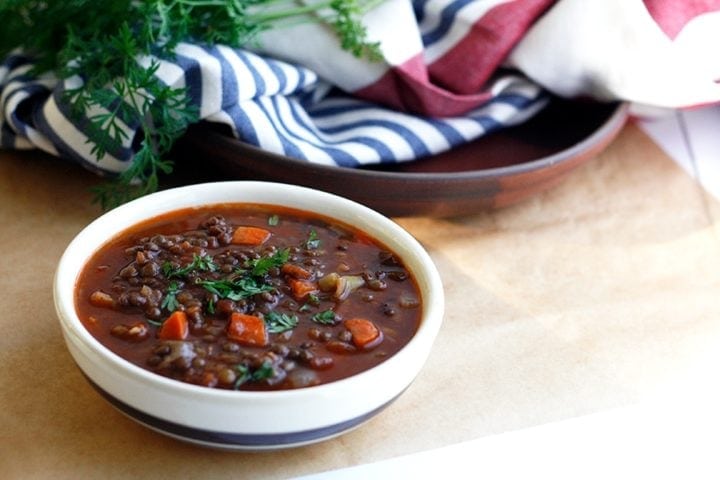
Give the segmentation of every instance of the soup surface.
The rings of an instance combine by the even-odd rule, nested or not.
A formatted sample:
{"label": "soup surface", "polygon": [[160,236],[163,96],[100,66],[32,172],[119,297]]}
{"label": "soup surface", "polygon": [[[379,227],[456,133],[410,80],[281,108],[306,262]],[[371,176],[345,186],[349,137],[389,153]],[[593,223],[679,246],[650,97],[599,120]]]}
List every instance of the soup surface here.
{"label": "soup surface", "polygon": [[114,238],[93,255],[80,274],[76,287],[76,309],[84,325],[93,336],[122,358],[158,374],[189,383],[218,388],[245,390],[271,390],[307,387],[341,379],[373,367],[399,351],[416,333],[422,310],[420,294],[414,279],[395,253],[351,226],[298,210],[250,204],[225,204],[175,211],[136,225]]}

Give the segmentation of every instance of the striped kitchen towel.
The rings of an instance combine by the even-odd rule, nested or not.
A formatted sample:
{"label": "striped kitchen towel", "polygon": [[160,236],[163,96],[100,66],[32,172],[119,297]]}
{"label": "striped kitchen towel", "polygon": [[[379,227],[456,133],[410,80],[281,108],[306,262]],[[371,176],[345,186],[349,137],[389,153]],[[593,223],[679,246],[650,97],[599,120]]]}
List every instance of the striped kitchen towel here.
{"label": "striped kitchen towel", "polygon": [[[712,58],[685,55],[682,48],[695,48],[696,26],[709,18],[719,24],[713,11],[720,9],[720,0],[681,2],[650,0],[386,0],[364,17],[370,39],[379,41],[384,59],[378,63],[358,59],[339,48],[336,38],[319,24],[307,23],[262,34],[254,51],[182,43],[175,59],[162,61],[157,76],[173,87],[187,87],[203,121],[227,125],[238,138],[263,149],[310,162],[351,167],[366,164],[407,161],[439,153],[530,117],[547,102],[547,89],[560,95],[634,101],[665,106],[683,106],[720,101],[720,90],[711,67],[720,63]],[[6,148],[39,148],[102,173],[124,171],[133,157],[133,125],[127,125],[128,143],[97,161],[84,134],[88,120],[71,116],[61,99],[64,90],[73,86],[74,78],[60,81],[49,74],[41,77],[30,76],[31,60],[19,53],[6,58],[0,67],[0,144]],[[701,32],[720,32],[705,27]]]}

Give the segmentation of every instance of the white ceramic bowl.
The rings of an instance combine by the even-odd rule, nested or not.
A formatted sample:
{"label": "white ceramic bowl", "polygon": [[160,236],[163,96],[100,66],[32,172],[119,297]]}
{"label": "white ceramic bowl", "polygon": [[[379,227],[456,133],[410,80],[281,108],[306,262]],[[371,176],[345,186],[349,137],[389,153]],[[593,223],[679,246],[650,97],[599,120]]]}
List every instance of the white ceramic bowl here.
{"label": "white ceramic bowl", "polygon": [[[425,362],[442,321],[444,306],[444,294],[439,274],[427,253],[413,237],[391,220],[368,208],[347,199],[312,189],[278,183],[237,181],[203,184],[167,190],[138,199],[105,213],[79,233],[66,249],[57,268],[54,284],[54,301],[67,347],[78,366],[98,392],[120,410],[135,420],[165,434],[198,444],[236,450],[264,450],[304,445],[333,437],[360,425],[387,406],[411,384]],[[187,207],[229,202],[247,202],[286,206],[319,213],[357,227],[379,240],[398,254],[415,277],[421,290],[423,309],[421,324],[415,336],[402,350],[376,367],[343,380],[303,389],[265,392],[230,391],[191,385],[163,377],[136,366],[114,354],[91,336],[81,323],[74,308],[74,289],[79,273],[90,256],[110,238],[142,220],[167,212]]]}

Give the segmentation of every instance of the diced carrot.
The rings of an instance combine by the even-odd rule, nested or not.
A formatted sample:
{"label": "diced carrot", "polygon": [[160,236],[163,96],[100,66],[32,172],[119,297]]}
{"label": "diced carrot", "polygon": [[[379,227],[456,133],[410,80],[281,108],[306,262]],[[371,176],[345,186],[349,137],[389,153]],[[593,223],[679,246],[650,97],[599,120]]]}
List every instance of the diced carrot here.
{"label": "diced carrot", "polygon": [[239,226],[234,231],[231,243],[239,245],[251,245],[255,246],[260,245],[267,241],[271,235],[271,232],[263,228],[250,226]]}
{"label": "diced carrot", "polygon": [[266,346],[268,343],[268,335],[265,323],[263,319],[257,316],[244,314],[237,312],[232,312],[227,328],[227,337],[246,346]]}
{"label": "diced carrot", "polygon": [[187,316],[184,311],[176,310],[162,324],[158,333],[158,338],[165,340],[183,340],[188,337],[189,329]]}
{"label": "diced carrot", "polygon": [[379,344],[382,340],[382,332],[372,321],[362,318],[353,318],[344,321],[344,326],[352,335],[352,340],[354,345],[359,348],[372,348]]}
{"label": "diced carrot", "polygon": [[316,282],[307,280],[293,278],[288,276],[287,281],[291,289],[293,297],[297,300],[301,300],[310,294],[318,292],[318,286]]}
{"label": "diced carrot", "polygon": [[300,266],[294,264],[286,263],[281,268],[282,273],[286,274],[298,279],[307,279],[311,277],[312,273],[306,269]]}

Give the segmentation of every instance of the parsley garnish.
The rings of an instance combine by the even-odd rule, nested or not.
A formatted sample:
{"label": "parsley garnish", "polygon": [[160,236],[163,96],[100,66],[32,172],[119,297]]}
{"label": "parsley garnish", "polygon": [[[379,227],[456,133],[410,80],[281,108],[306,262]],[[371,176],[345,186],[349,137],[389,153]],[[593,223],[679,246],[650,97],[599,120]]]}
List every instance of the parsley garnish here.
{"label": "parsley garnish", "polygon": [[267,327],[267,331],[270,333],[281,333],[292,329],[297,326],[299,320],[296,315],[289,315],[285,313],[279,313],[272,311],[263,316]]}
{"label": "parsley garnish", "polygon": [[300,312],[306,312],[311,310],[313,306],[318,306],[320,302],[320,298],[314,293],[307,294],[307,301],[297,310]]}
{"label": "parsley garnish", "polygon": [[255,279],[251,277],[242,277],[234,280],[197,280],[196,284],[200,285],[211,293],[215,294],[221,298],[225,298],[236,301],[261,293],[271,291],[275,288],[268,284],[260,283]]}
{"label": "parsley garnish", "polygon": [[163,273],[167,278],[180,277],[186,276],[193,271],[198,271],[215,272],[218,268],[210,255],[206,255],[200,256],[194,253],[192,262],[183,267],[178,268],[174,268],[170,262],[163,263],[162,268]]}
{"label": "parsley garnish", "polygon": [[[184,41],[210,45],[220,44],[236,47],[256,43],[258,32],[304,21],[318,21],[327,25],[336,33],[342,48],[356,55],[378,60],[381,56],[378,43],[367,41],[367,32],[359,18],[382,0],[348,0],[310,1],[299,4],[291,0],[94,0],[48,1],[27,0],[0,2],[0,58],[17,49],[33,54],[36,64],[33,75],[50,72],[62,82],[68,80],[62,100],[77,120],[86,115],[89,121],[85,130],[92,153],[98,160],[133,146],[135,151],[131,165],[112,182],[95,189],[95,200],[107,209],[131,199],[157,190],[160,174],[171,173],[174,164],[167,157],[175,142],[200,117],[185,88],[173,88],[154,76],[163,60],[173,58],[176,46]],[[131,138],[125,125],[137,126],[138,138]]]}
{"label": "parsley garnish", "polygon": [[171,312],[175,311],[180,305],[176,298],[176,296],[180,289],[177,282],[171,282],[168,287],[167,292],[161,304],[161,309],[166,309]]}
{"label": "parsley garnish", "polygon": [[279,223],[279,216],[276,214],[272,214],[268,219],[267,224],[270,226],[277,226]]}
{"label": "parsley garnish", "polygon": [[251,274],[254,276],[265,276],[271,268],[283,266],[282,265],[288,262],[289,254],[289,249],[286,248],[275,252],[272,255],[250,260],[246,263],[246,267],[251,268]]}
{"label": "parsley garnish", "polygon": [[234,388],[237,389],[243,384],[250,380],[251,376],[250,369],[245,365],[241,364],[236,366],[236,370],[238,371],[238,375],[236,380],[234,384]]}
{"label": "parsley garnish", "polygon": [[241,364],[237,365],[236,369],[238,373],[238,376],[234,384],[234,388],[237,389],[246,382],[251,381],[256,382],[271,378],[275,375],[275,371],[271,362],[265,361],[261,366],[252,372],[248,366]]}
{"label": "parsley garnish", "polygon": [[[275,252],[271,255],[247,261],[245,266],[251,271],[237,270],[231,278],[220,279],[216,280],[197,278],[195,284],[200,285],[209,292],[216,295],[220,298],[225,298],[235,301],[247,298],[260,293],[274,291],[274,286],[263,282],[262,278],[271,268],[280,266],[287,262],[289,255],[289,249],[283,249]],[[193,262],[185,267],[169,271],[165,274],[169,277],[186,275],[193,271],[203,271],[214,272],[218,269],[210,256],[195,256]],[[214,313],[214,305],[211,301],[208,305],[208,313]]]}
{"label": "parsley garnish", "polygon": [[253,372],[252,377],[252,381],[259,381],[273,377],[275,373],[273,366],[269,361],[265,361],[260,367]]}
{"label": "parsley garnish", "polygon": [[336,321],[336,313],[332,310],[326,310],[315,314],[311,317],[312,321],[320,324],[329,325],[333,325]]}
{"label": "parsley garnish", "polygon": [[311,229],[308,234],[308,238],[305,242],[305,248],[309,250],[313,250],[319,248],[321,242],[317,233],[315,229]]}

